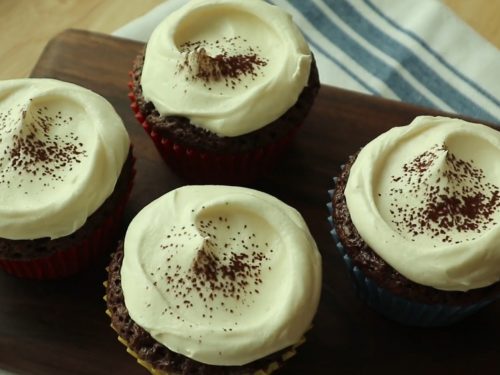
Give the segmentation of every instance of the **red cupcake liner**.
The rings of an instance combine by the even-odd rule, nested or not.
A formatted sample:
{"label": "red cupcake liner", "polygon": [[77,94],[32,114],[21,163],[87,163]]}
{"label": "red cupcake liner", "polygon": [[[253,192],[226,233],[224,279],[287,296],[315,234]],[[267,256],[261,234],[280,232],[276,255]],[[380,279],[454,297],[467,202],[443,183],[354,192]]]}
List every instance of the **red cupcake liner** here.
{"label": "red cupcake liner", "polygon": [[275,142],[248,152],[225,154],[218,154],[183,146],[177,143],[173,139],[164,137],[155,131],[141,112],[133,92],[133,83],[129,82],[129,92],[128,96],[131,102],[130,106],[134,113],[136,118],[150,137],[163,159],[175,173],[191,182],[204,183],[242,184],[249,183],[266,174],[272,169],[283,152],[291,142],[301,124],[296,125],[286,135]]}
{"label": "red cupcake liner", "polygon": [[70,276],[77,273],[86,268],[108,250],[110,250],[114,242],[116,236],[121,228],[121,224],[126,204],[130,196],[133,184],[134,177],[136,173],[134,166],[136,160],[132,155],[132,166],[131,177],[128,183],[128,187],[120,199],[113,212],[109,217],[105,219],[99,227],[89,234],[87,239],[74,245],[57,251],[49,256],[30,260],[18,260],[0,259],[0,268],[11,275],[22,278],[42,280],[58,279]]}

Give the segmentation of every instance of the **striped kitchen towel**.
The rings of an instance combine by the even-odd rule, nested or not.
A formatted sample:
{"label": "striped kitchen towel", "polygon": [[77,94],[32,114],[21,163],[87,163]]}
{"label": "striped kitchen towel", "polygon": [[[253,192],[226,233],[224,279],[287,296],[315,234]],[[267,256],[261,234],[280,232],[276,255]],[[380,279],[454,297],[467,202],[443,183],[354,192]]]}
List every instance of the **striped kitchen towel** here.
{"label": "striped kitchen towel", "polygon": [[[413,1],[406,0],[268,0],[289,12],[306,37],[316,57],[322,83],[428,107],[461,114],[500,125],[500,50],[486,41],[438,0]],[[165,16],[183,4],[186,0],[168,0],[142,17],[135,20],[112,34],[145,42],[154,28]]]}

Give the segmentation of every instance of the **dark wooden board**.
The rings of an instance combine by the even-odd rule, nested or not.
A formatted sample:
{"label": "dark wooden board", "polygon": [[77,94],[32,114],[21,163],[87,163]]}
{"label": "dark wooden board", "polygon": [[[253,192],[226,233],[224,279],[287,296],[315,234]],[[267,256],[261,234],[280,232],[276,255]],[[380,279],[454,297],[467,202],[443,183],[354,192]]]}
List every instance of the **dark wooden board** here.
{"label": "dark wooden board", "polygon": [[[426,329],[405,327],[380,316],[358,300],[329,233],[326,204],[332,177],[346,157],[377,135],[393,126],[407,124],[418,114],[436,114],[436,112],[400,103],[324,86],[307,121],[282,163],[278,165],[273,174],[252,186],[276,196],[299,210],[305,218],[318,244],[323,257],[324,281],[320,307],[312,330],[295,358],[291,359],[281,374],[288,374],[484,374],[500,374],[500,303],[492,305],[466,320],[451,327]],[[146,373],[124,349],[109,326],[109,318],[104,314],[103,287],[107,259],[105,257],[84,273],[66,280],[46,282],[26,281],[0,273],[0,368],[21,374],[124,374],[132,375]],[[82,85],[101,94],[111,102],[122,117],[130,133],[138,160],[136,182],[127,212],[127,221],[148,202],[166,192],[185,183],[170,172],[161,160],[149,139],[132,116],[127,96],[128,71],[134,57],[143,44],[87,32],[69,30],[57,36],[46,48],[32,73],[32,77],[51,77]]]}

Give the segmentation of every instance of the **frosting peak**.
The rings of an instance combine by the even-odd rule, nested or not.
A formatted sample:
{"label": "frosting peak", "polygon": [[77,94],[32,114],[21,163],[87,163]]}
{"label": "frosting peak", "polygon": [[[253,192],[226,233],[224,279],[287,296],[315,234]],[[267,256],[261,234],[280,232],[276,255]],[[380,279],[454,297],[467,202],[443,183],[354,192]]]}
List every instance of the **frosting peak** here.
{"label": "frosting peak", "polygon": [[86,89],[69,83],[48,79],[19,79],[0,82],[0,237],[11,239],[33,239],[45,237],[56,238],[70,234],[83,225],[89,215],[93,213],[112,192],[128,152],[129,140],[122,122],[110,104],[102,97]]}
{"label": "frosting peak", "polygon": [[351,169],[345,192],[347,204],[355,227],[368,245],[398,271],[412,281],[440,289],[464,291],[489,285],[500,280],[500,167],[500,133],[492,128],[455,119],[423,116],[416,118],[409,126],[394,128],[378,137],[362,149]]}
{"label": "frosting peak", "polygon": [[189,118],[191,123],[221,136],[233,137],[252,132],[276,120],[294,104],[308,81],[312,56],[306,42],[289,15],[279,8],[258,0],[237,1],[233,0],[194,0],[169,16],[154,30],[147,45],[141,81],[144,97],[153,103],[161,115],[175,115]]}
{"label": "frosting peak", "polygon": [[[499,187],[486,177],[484,172],[472,159],[468,161],[456,156],[445,143],[439,145],[435,145],[417,156],[402,166],[400,176],[391,176],[389,194],[387,201],[380,195],[379,206],[388,209],[392,216],[391,223],[398,232],[414,241],[421,237],[430,237],[438,242],[451,243],[458,243],[462,241],[472,241],[483,231],[491,228],[498,223],[493,220],[495,213],[500,206],[500,196]],[[414,197],[410,200],[402,199],[398,191],[405,191]],[[388,208],[383,202],[389,203]]]}
{"label": "frosting peak", "polygon": [[242,365],[297,343],[310,325],[318,304],[321,281],[320,257],[315,244],[301,216],[295,210],[267,194],[244,188],[220,186],[186,186],[170,192],[148,205],[134,218],[127,231],[124,246],[124,257],[121,273],[125,303],[132,319],[160,342],[172,350],[204,363],[219,365]]}

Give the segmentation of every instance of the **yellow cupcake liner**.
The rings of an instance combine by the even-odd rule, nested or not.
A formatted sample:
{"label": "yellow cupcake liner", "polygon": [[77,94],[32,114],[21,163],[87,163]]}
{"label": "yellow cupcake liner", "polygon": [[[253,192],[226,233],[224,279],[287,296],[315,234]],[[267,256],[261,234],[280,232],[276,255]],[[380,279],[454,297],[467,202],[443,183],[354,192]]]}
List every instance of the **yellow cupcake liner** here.
{"label": "yellow cupcake liner", "polygon": [[[297,348],[307,341],[303,335],[300,340],[292,346],[285,352],[281,356],[282,363],[275,361],[268,364],[266,368],[256,371],[251,375],[269,375],[277,370],[282,366],[284,362],[295,356],[297,352]],[[142,360],[134,350],[130,348],[128,342],[124,338],[120,336],[118,331],[111,322],[110,326],[117,334],[117,338],[119,342],[125,346],[127,353],[136,359],[137,363],[145,368],[153,375],[177,375],[177,374],[156,369],[148,362]],[[112,315],[108,308],[104,312],[111,318]],[[104,280],[103,285],[107,290],[108,282]],[[107,302],[107,297],[105,294],[103,298]],[[108,271],[108,267],[106,267],[106,271]]]}

